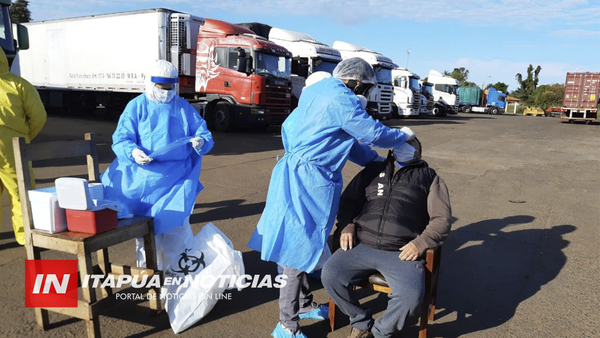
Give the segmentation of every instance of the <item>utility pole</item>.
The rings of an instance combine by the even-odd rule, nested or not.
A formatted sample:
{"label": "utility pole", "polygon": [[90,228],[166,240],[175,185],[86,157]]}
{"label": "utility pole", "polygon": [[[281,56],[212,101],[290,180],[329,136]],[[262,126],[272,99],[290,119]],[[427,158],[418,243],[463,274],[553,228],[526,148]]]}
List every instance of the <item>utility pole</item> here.
{"label": "utility pole", "polygon": [[[490,75],[486,77],[482,83],[481,89],[484,90],[485,90],[485,81],[493,76]],[[488,81],[489,83],[489,80]]]}
{"label": "utility pole", "polygon": [[407,56],[407,62],[406,69],[408,69],[409,61],[409,55],[411,54],[411,50],[409,49],[406,50]]}

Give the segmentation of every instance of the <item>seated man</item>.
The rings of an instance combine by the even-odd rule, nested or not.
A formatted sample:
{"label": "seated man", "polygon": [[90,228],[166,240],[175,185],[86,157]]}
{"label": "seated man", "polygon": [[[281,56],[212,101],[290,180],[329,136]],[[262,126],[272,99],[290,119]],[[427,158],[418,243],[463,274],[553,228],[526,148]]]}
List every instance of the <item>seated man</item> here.
{"label": "seated man", "polygon": [[[327,292],[342,312],[349,316],[352,329],[349,337],[388,337],[402,329],[407,316],[418,308],[423,298],[425,269],[421,256],[429,249],[438,246],[448,234],[451,224],[451,210],[448,191],[444,181],[421,158],[422,149],[419,141],[415,138],[388,155],[387,162],[371,162],[351,181],[341,196],[338,214],[338,228],[335,233],[340,233],[340,245],[343,250],[337,250],[324,266],[322,274],[322,282]],[[374,322],[371,310],[361,307],[350,286],[366,279],[377,270],[384,276],[392,291],[386,312]]]}

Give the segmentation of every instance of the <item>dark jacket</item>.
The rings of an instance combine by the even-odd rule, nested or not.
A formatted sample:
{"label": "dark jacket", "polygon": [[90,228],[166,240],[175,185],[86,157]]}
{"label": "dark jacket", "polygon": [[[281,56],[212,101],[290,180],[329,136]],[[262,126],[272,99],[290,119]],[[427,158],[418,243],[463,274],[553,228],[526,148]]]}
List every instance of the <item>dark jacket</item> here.
{"label": "dark jacket", "polygon": [[422,254],[429,248],[437,246],[445,237],[450,229],[451,211],[447,187],[443,181],[424,160],[412,160],[404,167],[397,169],[391,156],[384,162],[373,162],[367,165],[349,184],[342,194],[338,214],[338,229],[344,232],[355,232],[360,242],[370,247],[388,251],[396,251],[409,242],[413,242]]}

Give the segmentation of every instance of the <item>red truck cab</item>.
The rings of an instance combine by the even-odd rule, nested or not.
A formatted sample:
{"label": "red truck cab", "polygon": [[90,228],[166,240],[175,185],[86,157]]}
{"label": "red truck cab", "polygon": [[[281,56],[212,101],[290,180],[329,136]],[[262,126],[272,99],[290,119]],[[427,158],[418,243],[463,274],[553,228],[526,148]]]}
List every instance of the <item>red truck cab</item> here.
{"label": "red truck cab", "polygon": [[222,21],[207,19],[199,31],[196,55],[195,90],[197,98],[205,103],[204,117],[210,128],[219,131],[225,131],[235,125],[265,126],[270,125],[280,125],[290,113],[291,101],[291,53],[285,48],[256,35],[248,29]]}

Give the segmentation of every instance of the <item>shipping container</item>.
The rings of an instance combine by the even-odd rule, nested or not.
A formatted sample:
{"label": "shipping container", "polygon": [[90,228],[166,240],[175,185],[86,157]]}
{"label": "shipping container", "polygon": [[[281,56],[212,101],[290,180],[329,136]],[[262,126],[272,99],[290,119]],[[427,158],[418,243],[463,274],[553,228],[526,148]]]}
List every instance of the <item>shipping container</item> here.
{"label": "shipping container", "polygon": [[599,98],[600,84],[600,72],[575,72],[566,74],[565,90],[565,94],[563,102],[561,122],[582,121],[590,122],[597,120],[597,111]]}

